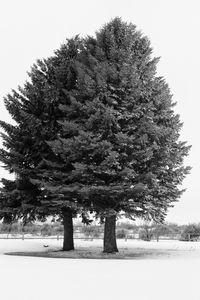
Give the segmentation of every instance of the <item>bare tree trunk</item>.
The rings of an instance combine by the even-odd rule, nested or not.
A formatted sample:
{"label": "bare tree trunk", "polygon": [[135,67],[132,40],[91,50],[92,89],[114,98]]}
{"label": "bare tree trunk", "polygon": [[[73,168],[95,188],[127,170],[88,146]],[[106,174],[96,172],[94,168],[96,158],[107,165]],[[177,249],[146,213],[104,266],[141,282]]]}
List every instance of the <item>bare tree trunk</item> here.
{"label": "bare tree trunk", "polygon": [[118,250],[116,240],[116,216],[114,215],[110,216],[108,216],[105,218],[104,235],[104,247],[103,252],[106,253],[113,253],[118,252]]}
{"label": "bare tree trunk", "polygon": [[63,250],[63,251],[67,251],[74,250],[73,230],[73,225],[72,212],[70,208],[65,208],[62,213],[63,218],[64,232]]}

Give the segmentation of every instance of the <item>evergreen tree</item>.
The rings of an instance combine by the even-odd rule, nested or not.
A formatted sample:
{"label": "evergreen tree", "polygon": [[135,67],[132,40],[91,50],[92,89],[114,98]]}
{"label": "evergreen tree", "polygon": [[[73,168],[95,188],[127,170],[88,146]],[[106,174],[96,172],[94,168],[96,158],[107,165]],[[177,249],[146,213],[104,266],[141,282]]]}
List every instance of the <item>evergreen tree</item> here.
{"label": "evergreen tree", "polygon": [[[95,81],[99,91],[99,96],[103,100],[107,113],[103,114],[108,118],[104,123],[110,124],[109,132],[106,138],[112,145],[112,150],[116,154],[107,160],[109,166],[113,165],[115,175],[113,179],[113,171],[110,177],[112,183],[118,184],[121,189],[119,193],[118,204],[111,208],[124,211],[127,216],[140,216],[157,221],[163,221],[169,208],[180,196],[182,192],[179,187],[190,168],[183,166],[183,160],[190,148],[185,142],[179,141],[180,130],[182,126],[179,117],[173,110],[174,105],[169,88],[164,79],[156,76],[157,58],[152,58],[152,51],[149,40],[138,32],[134,25],[123,23],[118,17],[104,26],[96,35],[96,39],[87,40],[87,45],[93,59],[97,61],[96,66],[92,68],[95,74]],[[105,248],[109,249],[109,242],[110,238]],[[107,178],[104,183],[108,183]],[[120,194],[124,190],[124,194]]]}
{"label": "evergreen tree", "polygon": [[105,220],[104,252],[117,252],[115,229],[116,217],[121,213],[132,218],[139,217],[163,221],[170,206],[183,192],[178,188],[189,169],[183,166],[183,160],[190,148],[185,143],[178,140],[181,127],[179,116],[174,113],[172,99],[169,88],[163,78],[156,76],[157,58],[153,58],[149,40],[138,32],[134,25],[122,22],[120,18],[115,18],[96,33],[95,37],[88,37],[83,41],[77,38],[63,46],[52,58],[37,63],[31,73],[31,83],[27,83],[19,92],[7,97],[5,104],[19,126],[15,127],[2,123],[1,124],[8,134],[3,136],[7,150],[2,150],[1,159],[7,168],[18,175],[14,183],[8,182],[4,184],[1,202],[4,208],[15,207],[12,195],[17,192],[16,210],[33,216],[59,214],[65,219],[64,226],[71,229],[71,234],[66,234],[69,247],[64,243],[64,250],[73,249],[72,228],[72,215],[77,212],[81,213],[84,221],[88,222],[87,212],[95,212],[97,217]]}
{"label": "evergreen tree", "polygon": [[[69,121],[63,122],[59,138],[49,144],[54,152],[73,163],[71,174],[72,183],[56,186],[63,196],[73,191],[73,196],[83,202],[83,206],[88,207],[99,216],[105,218],[104,252],[117,252],[115,233],[115,226],[116,216],[123,211],[127,217],[141,217],[157,221],[163,221],[169,208],[180,196],[182,191],[178,188],[190,168],[183,166],[183,159],[188,153],[190,147],[184,142],[179,142],[179,135],[182,124],[180,123],[179,116],[174,113],[172,99],[169,88],[164,79],[156,76],[156,65],[159,59],[151,57],[152,51],[149,40],[138,32],[134,25],[123,23],[120,18],[116,18],[96,33],[96,38],[89,37],[85,39],[84,49],[81,50],[77,64],[77,80],[75,93],[70,95],[70,101],[62,109]],[[73,182],[79,182],[75,186]]]}
{"label": "evergreen tree", "polygon": [[[52,191],[46,190],[33,181],[39,179],[41,170],[45,165],[56,176],[56,180],[60,180],[59,174],[55,172],[56,165],[61,159],[54,154],[46,142],[56,138],[61,126],[59,122],[62,118],[62,112],[58,107],[66,102],[66,93],[74,88],[76,81],[75,66],[75,62],[79,46],[79,38],[76,37],[70,40],[57,51],[54,56],[44,60],[38,60],[29,74],[30,81],[17,91],[14,91],[5,98],[5,104],[7,109],[16,123],[15,127],[2,121],[1,120],[0,124],[4,131],[2,134],[4,147],[0,153],[0,159],[3,163],[6,169],[15,174],[15,181],[2,179],[3,186],[1,189],[1,201],[0,205],[3,212],[2,217],[10,213],[15,218],[23,218],[24,222],[34,220],[37,218],[44,220],[46,216],[53,215],[59,215],[63,220],[65,235],[63,249],[70,250],[74,248],[73,241],[73,232],[72,217],[76,212],[77,206],[71,198],[60,201]],[[60,172],[69,168],[67,165],[62,165]],[[51,175],[48,180],[51,181]]]}

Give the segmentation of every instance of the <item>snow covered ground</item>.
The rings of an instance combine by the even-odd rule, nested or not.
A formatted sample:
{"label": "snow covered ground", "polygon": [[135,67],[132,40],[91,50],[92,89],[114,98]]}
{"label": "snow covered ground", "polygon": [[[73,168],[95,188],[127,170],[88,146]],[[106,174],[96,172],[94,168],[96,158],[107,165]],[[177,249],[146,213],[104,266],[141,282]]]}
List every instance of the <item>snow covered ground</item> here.
{"label": "snow covered ground", "polygon": [[[9,256],[3,254],[7,252],[24,251],[46,251],[50,249],[57,249],[62,246],[62,241],[50,240],[0,240],[0,299],[5,300],[51,300],[55,299],[78,300],[126,300],[130,299],[139,300],[200,300],[199,273],[200,275],[200,242],[194,242],[164,241],[158,242],[126,241],[118,241],[118,246],[121,251],[142,252],[143,256],[136,256],[132,259],[123,260],[95,259],[74,259]],[[83,247],[87,247],[92,250],[100,250],[102,246],[102,241],[82,241],[78,240],[76,243],[76,248]],[[159,256],[155,255],[156,251],[163,253]],[[48,248],[42,246],[49,244]]]}

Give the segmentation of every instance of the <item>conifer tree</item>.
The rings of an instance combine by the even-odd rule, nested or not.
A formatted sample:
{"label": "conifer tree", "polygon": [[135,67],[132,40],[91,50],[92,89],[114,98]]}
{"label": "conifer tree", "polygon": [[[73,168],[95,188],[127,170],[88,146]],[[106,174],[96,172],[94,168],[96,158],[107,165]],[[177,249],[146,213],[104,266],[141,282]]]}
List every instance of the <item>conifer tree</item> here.
{"label": "conifer tree", "polygon": [[[99,94],[106,108],[104,113],[105,123],[109,124],[106,138],[112,145],[112,150],[115,154],[107,160],[108,167],[112,166],[109,180],[104,178],[106,185],[110,179],[111,185],[118,184],[121,188],[120,192],[124,191],[124,195],[119,193],[118,204],[111,208],[124,211],[127,216],[141,216],[158,221],[163,221],[166,215],[167,210],[180,196],[182,192],[179,187],[190,168],[183,166],[183,158],[188,155],[190,147],[184,142],[179,141],[180,130],[182,126],[179,117],[173,110],[174,105],[168,86],[163,78],[156,76],[156,66],[158,62],[158,58],[152,58],[152,51],[149,40],[138,32],[134,25],[122,22],[120,18],[116,18],[107,24],[96,34],[96,39],[87,40],[87,47],[90,51],[92,57],[90,61],[96,59],[96,64],[93,68],[95,75],[95,81]],[[104,250],[109,249],[111,238],[109,238]]]}
{"label": "conifer tree", "polygon": [[[112,150],[116,152],[113,166],[119,177],[115,180],[115,184],[120,183],[121,188],[125,191],[124,195],[119,197],[119,205],[118,209],[124,211],[127,216],[141,216],[158,221],[163,221],[169,207],[181,196],[180,184],[191,168],[183,166],[183,158],[188,155],[190,147],[184,142],[179,141],[180,130],[182,126],[178,115],[174,114],[172,97],[168,86],[163,78],[156,76],[156,66],[158,62],[158,58],[152,58],[152,51],[149,40],[138,32],[134,25],[122,22],[120,18],[116,18],[104,26],[96,35],[96,41],[92,39],[87,43],[92,57],[98,61],[95,67],[98,71],[96,78],[103,78],[103,80],[95,80],[96,84],[100,90],[99,95],[103,100],[108,113],[111,126],[107,138],[112,144]],[[109,240],[105,248],[109,249]]]}
{"label": "conifer tree", "polygon": [[[73,229],[72,218],[76,211],[76,206],[73,200],[67,199],[60,201],[53,192],[45,189],[41,186],[37,185],[34,180],[40,179],[40,173],[42,168],[46,166],[50,169],[51,173],[56,173],[57,180],[61,180],[55,169],[61,158],[57,157],[51,150],[46,141],[50,141],[55,139],[61,127],[58,121],[62,120],[62,112],[58,107],[66,102],[66,93],[74,88],[76,80],[75,67],[75,61],[79,46],[79,38],[75,37],[74,39],[68,40],[66,44],[56,51],[54,56],[43,60],[38,60],[29,74],[29,81],[25,83],[23,88],[19,87],[19,91],[14,91],[5,98],[5,105],[16,124],[15,126],[1,121],[0,124],[4,131],[2,134],[4,147],[0,153],[0,159],[8,171],[15,174],[15,180],[2,180],[3,187],[1,189],[1,210],[5,212],[1,215],[4,217],[9,213],[15,218],[23,218],[25,222],[38,218],[43,220],[50,215],[59,215],[63,220],[65,234],[63,249],[70,250],[74,248],[73,241]],[[60,172],[70,167],[62,165]],[[51,175],[48,180],[51,181]]]}
{"label": "conifer tree", "polygon": [[[182,193],[179,187],[189,168],[183,166],[183,158],[188,155],[189,148],[186,143],[178,141],[181,127],[179,116],[174,113],[172,99],[169,88],[164,79],[156,76],[157,58],[153,58],[149,40],[136,30],[134,25],[122,22],[120,18],[115,18],[96,33],[96,37],[87,37],[84,41],[77,38],[57,51],[55,56],[47,60],[38,62],[31,72],[31,84],[26,84],[24,89],[6,99],[7,108],[20,126],[14,127],[1,123],[7,134],[4,139],[8,151],[2,150],[1,159],[10,171],[15,172],[18,176],[14,183],[10,182],[5,183],[2,203],[5,208],[14,205],[13,193],[18,193],[16,208],[20,208],[18,212],[30,212],[34,215],[67,214],[65,228],[72,228],[72,215],[77,212],[81,213],[84,221],[88,223],[87,212],[95,212],[97,217],[105,219],[104,252],[118,252],[115,234],[116,217],[122,213],[131,218],[140,217],[161,221],[165,218],[167,210]],[[72,239],[68,246],[64,244],[64,250],[73,249]],[[20,182],[21,188],[14,188]]]}
{"label": "conifer tree", "polygon": [[85,206],[96,212],[97,216],[105,217],[104,252],[117,252],[115,229],[116,216],[122,211],[128,217],[141,217],[163,222],[169,207],[180,197],[182,192],[179,187],[189,168],[183,166],[183,159],[188,153],[190,147],[184,142],[179,142],[179,135],[182,124],[180,123],[179,116],[174,113],[172,98],[169,88],[164,79],[156,76],[156,66],[158,59],[152,57],[152,51],[149,40],[138,32],[134,25],[122,22],[120,18],[115,18],[96,33],[96,38],[89,37],[85,39],[84,48],[81,50],[77,64],[77,75],[76,90],[67,105],[61,107],[71,122],[63,122],[59,138],[49,144],[53,151],[64,158],[73,162],[73,169],[71,173],[72,182],[79,182],[75,187],[74,183],[57,187],[62,195],[73,192],[76,202],[79,197]]}

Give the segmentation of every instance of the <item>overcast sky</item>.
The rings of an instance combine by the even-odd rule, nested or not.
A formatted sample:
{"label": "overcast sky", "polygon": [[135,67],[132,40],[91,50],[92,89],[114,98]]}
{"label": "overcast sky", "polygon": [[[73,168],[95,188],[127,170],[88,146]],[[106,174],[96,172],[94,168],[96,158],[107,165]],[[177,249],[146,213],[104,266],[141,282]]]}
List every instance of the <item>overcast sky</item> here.
{"label": "overcast sky", "polygon": [[[200,175],[200,136],[199,132],[200,124],[200,78],[199,74],[200,66],[200,5],[198,0],[125,0],[121,1],[113,0],[78,0],[74,1],[62,0],[53,1],[49,0],[8,0],[1,2],[0,9],[0,119],[10,123],[11,119],[4,107],[3,98],[12,89],[16,89],[18,85],[23,85],[27,77],[27,72],[36,59],[48,57],[68,38],[78,34],[83,36],[92,35],[106,22],[117,16],[121,17],[125,21],[134,23],[141,32],[150,38],[155,56],[161,57],[158,67],[158,73],[166,79],[177,103],[176,112],[180,114],[181,120],[184,124],[181,135],[181,140],[186,140],[193,147],[185,163],[193,168],[191,173],[183,183],[183,187],[187,189],[175,207],[169,211],[166,221],[182,223],[200,222],[200,201],[199,197]],[[0,177],[10,177],[7,173],[0,166]]]}

